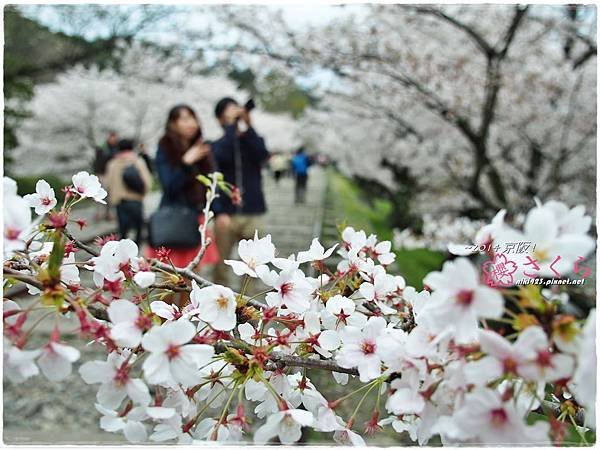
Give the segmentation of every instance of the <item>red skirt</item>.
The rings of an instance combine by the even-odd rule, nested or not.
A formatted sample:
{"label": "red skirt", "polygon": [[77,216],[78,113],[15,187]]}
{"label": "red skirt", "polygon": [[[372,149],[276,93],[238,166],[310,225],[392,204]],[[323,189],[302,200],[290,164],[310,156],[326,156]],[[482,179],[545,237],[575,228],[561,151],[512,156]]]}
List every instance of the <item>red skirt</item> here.
{"label": "red skirt", "polygon": [[[200,246],[194,248],[172,249],[169,255],[175,267],[182,268],[186,267],[194,258],[200,249]],[[214,236],[211,230],[207,230],[206,236],[211,239],[211,243],[207,248],[200,262],[199,266],[209,265],[213,265],[220,262],[220,255],[215,242]],[[146,258],[157,258],[157,250],[149,246],[146,251]],[[199,215],[199,224],[203,224],[203,215]]]}

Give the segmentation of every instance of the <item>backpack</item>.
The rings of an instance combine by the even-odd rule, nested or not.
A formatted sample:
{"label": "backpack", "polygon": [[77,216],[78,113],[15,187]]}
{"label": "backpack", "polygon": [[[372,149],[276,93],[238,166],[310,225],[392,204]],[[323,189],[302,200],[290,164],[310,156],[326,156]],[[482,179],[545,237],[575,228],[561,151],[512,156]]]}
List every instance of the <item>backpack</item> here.
{"label": "backpack", "polygon": [[143,195],[146,190],[144,182],[138,170],[133,163],[127,167],[123,170],[122,178],[123,182],[128,189],[136,193]]}

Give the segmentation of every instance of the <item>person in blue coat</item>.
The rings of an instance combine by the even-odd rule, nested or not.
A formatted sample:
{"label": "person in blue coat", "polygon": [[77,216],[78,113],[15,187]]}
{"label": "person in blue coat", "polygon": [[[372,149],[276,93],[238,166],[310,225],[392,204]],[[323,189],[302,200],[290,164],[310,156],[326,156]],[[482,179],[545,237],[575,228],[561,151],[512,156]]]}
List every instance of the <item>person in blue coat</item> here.
{"label": "person in blue coat", "polygon": [[304,147],[300,147],[296,152],[291,161],[292,170],[295,176],[295,202],[296,204],[305,202],[307,182],[308,178],[308,169],[312,162],[309,156],[306,155]]}
{"label": "person in blue coat", "polygon": [[229,269],[222,261],[229,258],[233,247],[241,239],[252,239],[256,230],[261,228],[261,219],[267,209],[262,184],[262,168],[270,156],[263,139],[254,129],[249,110],[240,106],[234,99],[227,97],[220,100],[215,106],[215,115],[224,131],[223,137],[212,143],[211,149],[218,171],[223,173],[225,181],[234,185],[239,189],[241,201],[234,203],[228,195],[221,194],[212,205],[215,216],[215,237],[221,260],[215,267],[214,281],[219,284],[227,285]]}

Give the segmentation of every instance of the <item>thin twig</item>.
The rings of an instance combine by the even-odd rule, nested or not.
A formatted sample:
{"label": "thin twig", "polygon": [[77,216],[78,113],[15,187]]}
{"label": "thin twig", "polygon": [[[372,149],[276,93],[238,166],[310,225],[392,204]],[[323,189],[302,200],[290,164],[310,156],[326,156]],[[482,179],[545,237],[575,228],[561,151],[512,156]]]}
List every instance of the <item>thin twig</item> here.
{"label": "thin twig", "polygon": [[207,228],[210,221],[210,206],[216,197],[217,181],[217,173],[213,172],[211,175],[212,179],[211,185],[207,193],[207,198],[203,213],[204,220],[199,229],[201,236],[201,246],[198,252],[191,262],[187,265],[185,269],[192,270],[199,264],[207,249],[211,242],[211,239],[206,237]]}
{"label": "thin twig", "polygon": [[62,231],[65,236],[74,243],[75,246],[85,251],[91,255],[96,257],[100,255],[100,252],[84,243],[81,241],[75,238],[65,227]]}

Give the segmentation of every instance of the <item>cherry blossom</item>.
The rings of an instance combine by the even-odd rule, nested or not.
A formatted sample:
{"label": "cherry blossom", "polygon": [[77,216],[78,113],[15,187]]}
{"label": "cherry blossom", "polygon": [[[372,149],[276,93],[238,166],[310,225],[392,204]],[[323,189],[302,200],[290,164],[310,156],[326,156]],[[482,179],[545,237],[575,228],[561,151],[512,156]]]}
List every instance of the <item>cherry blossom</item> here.
{"label": "cherry blossom", "polygon": [[195,384],[198,370],[202,366],[208,363],[214,354],[214,347],[203,344],[187,344],[196,333],[195,327],[186,319],[173,322],[169,322],[159,327],[154,327],[143,336],[142,347],[150,353],[144,362],[143,367],[145,377],[149,383],[171,385],[175,383],[180,383],[185,386],[191,386]]}
{"label": "cherry blossom", "polygon": [[276,292],[271,292],[266,295],[266,300],[269,305],[279,307],[285,305],[291,312],[302,313],[308,310],[311,305],[313,287],[302,271],[293,268],[289,270],[283,270],[278,274],[272,270],[267,276],[266,269],[259,270],[262,281],[266,284],[274,288]]}
{"label": "cherry blossom", "polygon": [[158,316],[167,320],[167,321],[178,320],[179,318],[186,317],[180,310],[176,304],[169,304],[163,301],[158,300],[151,302],[150,307],[151,311]]}
{"label": "cherry blossom", "polygon": [[262,238],[258,239],[258,232],[255,230],[254,240],[241,240],[238,245],[238,254],[242,261],[230,260],[223,261],[232,267],[236,275],[240,276],[245,274],[255,278],[258,278],[257,269],[272,261],[275,257],[275,247],[271,242],[271,235],[269,234]]}
{"label": "cherry blossom", "polygon": [[333,252],[337,246],[337,244],[326,250],[324,248],[319,242],[318,238],[314,238],[308,251],[299,252],[297,256],[297,262],[302,263],[312,261],[320,261],[330,257]]}
{"label": "cherry blossom", "polygon": [[425,277],[424,283],[434,291],[426,307],[429,318],[428,324],[434,332],[440,332],[447,328],[453,329],[457,342],[464,343],[475,339],[477,331],[477,319],[486,317],[491,318],[501,317],[503,310],[503,298],[499,292],[480,283],[476,268],[465,258],[459,258],[450,262],[445,262],[441,272],[432,272]]}
{"label": "cherry blossom", "polygon": [[65,379],[71,374],[72,368],[72,363],[78,360],[80,356],[80,352],[76,349],[58,342],[59,338],[57,328],[52,332],[49,343],[42,349],[38,360],[38,364],[45,377],[52,381],[60,381]]}
{"label": "cherry blossom", "polygon": [[[533,272],[536,276],[557,277],[556,273],[563,274],[573,273],[575,261],[580,257],[586,257],[594,248],[595,244],[592,238],[586,234],[591,224],[591,218],[584,215],[583,209],[575,208],[573,213],[569,213],[565,205],[557,202],[549,203],[537,206],[528,212],[522,232],[513,228],[505,227],[494,237],[494,244],[505,248],[508,242],[525,242],[533,244],[526,251],[509,256],[520,267],[530,267],[529,272]],[[515,274],[514,282],[526,278],[524,269]],[[532,270],[531,260],[536,261],[539,270]],[[557,210],[565,215],[558,216]]]}
{"label": "cherry blossom", "polygon": [[200,319],[209,324],[215,329],[220,330],[230,330],[234,328],[236,324],[236,300],[234,292],[230,289],[219,285],[208,286],[200,289],[194,281],[191,296],[194,304],[198,311],[197,315]]}
{"label": "cherry blossom", "polygon": [[289,445],[299,440],[301,436],[301,428],[304,426],[311,426],[314,420],[313,415],[308,411],[297,409],[291,409],[280,411],[268,417],[266,423],[256,430],[253,441],[257,444],[265,444],[272,438],[277,436],[283,445]]}
{"label": "cherry blossom", "polygon": [[356,311],[356,304],[350,299],[341,295],[335,295],[327,300],[326,307],[321,313],[321,317],[324,327],[333,330],[340,330],[349,325],[362,329],[365,325],[367,321],[367,317],[363,314]]}
{"label": "cherry blossom", "polygon": [[340,366],[348,368],[357,367],[359,372],[361,381],[366,382],[378,377],[381,375],[381,360],[378,352],[377,341],[378,336],[382,333],[386,326],[386,320],[380,317],[372,317],[367,322],[365,326],[362,330],[358,328],[350,326],[346,327],[339,333],[343,344],[339,353],[337,354],[336,359]]}
{"label": "cherry blossom", "polygon": [[526,335],[523,339],[523,343],[525,343],[525,351],[532,349],[535,353],[535,357],[527,361],[519,370],[521,375],[526,379],[538,381],[556,381],[568,377],[573,372],[574,360],[570,355],[552,352],[547,336],[540,327],[534,326],[530,326],[522,333]]}
{"label": "cherry blossom", "polygon": [[97,285],[102,285],[102,280],[114,281],[126,278],[125,272],[129,272],[138,254],[138,248],[136,243],[129,239],[123,239],[119,241],[110,241],[105,243],[102,248],[99,256],[91,258],[89,262],[93,263],[94,279]]}
{"label": "cherry blossom", "polygon": [[454,429],[447,427],[445,431],[450,438],[461,440],[471,439],[473,443],[490,444],[526,444],[549,445],[548,437],[549,425],[545,422],[537,422],[529,427],[522,419],[522,412],[517,409],[512,402],[503,402],[499,393],[490,389],[480,388],[466,395],[464,405],[453,416]]}
{"label": "cherry blossom", "polygon": [[143,315],[138,306],[125,299],[120,299],[111,301],[108,310],[108,314],[113,326],[110,333],[112,338],[119,346],[124,347],[134,348],[138,346],[142,339],[142,333],[151,326],[151,319],[147,316]]}
{"label": "cherry blossom", "polygon": [[11,345],[5,340],[4,349],[4,372],[6,377],[14,383],[19,383],[24,381],[29,378],[38,374],[39,370],[34,361],[40,354],[42,350],[23,350]]}
{"label": "cherry blossom", "polygon": [[[341,245],[325,251],[317,239],[306,254],[278,258],[270,236],[241,244],[239,277],[259,277],[271,289],[250,297],[243,282],[240,294],[203,279],[200,275],[139,257],[137,244],[127,240],[102,239],[99,253],[90,245],[81,248],[94,256],[82,267],[95,277],[91,283],[74,258],[79,242],[66,241],[64,255],[52,254],[55,244],[70,238],[63,227],[40,227],[25,248],[4,259],[5,282],[31,288],[26,304],[7,299],[3,304],[5,378],[12,383],[24,382],[40,372],[53,381],[67,380],[80,352],[60,341],[63,315],[77,322],[62,331],[106,350],[106,358],[84,362],[77,371],[86,383],[96,385],[96,408],[101,414],[100,425],[105,431],[122,433],[132,443],[148,441],[199,444],[209,440],[237,444],[247,436],[261,445],[276,437],[286,445],[300,440],[303,426],[329,435],[336,443],[366,445],[356,422],[358,411],[369,412],[365,435],[389,427],[422,445],[439,438],[444,445],[503,444],[545,444],[560,437],[561,420],[579,422],[583,411],[589,427],[594,414],[595,389],[588,381],[595,378],[595,309],[585,323],[540,287],[493,289],[481,282],[483,273],[469,259],[461,257],[426,275],[421,292],[394,273],[381,257],[392,248],[379,244],[375,235],[346,227]],[[552,202],[534,207],[556,222],[558,233],[587,236],[591,224],[584,210]],[[30,335],[46,317],[57,322],[49,340],[42,348],[36,348]],[[561,411],[559,419],[530,423],[533,411],[547,416],[547,401]],[[501,221],[481,239],[494,239],[518,222]],[[328,273],[311,278],[301,269],[303,262],[320,261],[312,265]],[[331,258],[334,248],[341,258],[334,273],[325,253]],[[59,212],[70,224],[68,203],[82,200],[74,195]],[[13,184],[5,181],[9,198],[17,198]],[[253,430],[253,417],[265,420]],[[329,371],[333,379],[320,375]],[[567,284],[560,291],[571,292]]]}
{"label": "cherry blossom", "polygon": [[22,197],[15,195],[5,195],[3,208],[4,228],[4,252],[5,258],[11,255],[14,251],[23,249],[25,240],[30,231],[32,225],[31,216],[31,212],[28,203]]}
{"label": "cherry blossom", "polygon": [[527,328],[518,338],[513,344],[494,331],[484,330],[479,330],[479,341],[481,348],[488,356],[482,358],[467,365],[465,369],[465,373],[467,380],[474,383],[483,385],[504,375],[509,376],[515,376],[519,374],[521,370],[527,362],[534,359],[537,355],[535,346],[535,342],[540,336],[540,328],[532,326]]}
{"label": "cherry blossom", "polygon": [[107,197],[107,192],[103,189],[97,175],[91,175],[85,171],[81,171],[72,177],[74,191],[83,198],[91,198],[97,202],[105,204],[107,202],[103,199]]}
{"label": "cherry blossom", "polygon": [[99,404],[95,404],[95,408],[102,414],[100,421],[100,426],[104,431],[113,432],[122,431],[126,439],[131,443],[135,444],[147,441],[147,430],[142,421],[148,418],[145,408],[141,407],[133,407],[124,417],[116,411],[106,408]]}
{"label": "cherry blossom", "polygon": [[36,184],[36,193],[32,194],[28,194],[23,197],[30,207],[33,207],[37,215],[43,215],[47,213],[55,207],[57,203],[57,201],[54,190],[45,180],[39,180]]}
{"label": "cherry blossom", "polygon": [[113,352],[108,355],[107,361],[92,361],[84,363],[79,369],[79,373],[87,384],[102,383],[97,395],[97,401],[104,407],[110,409],[117,409],[125,397],[128,396],[135,402],[144,406],[150,403],[151,399],[148,388],[141,379],[131,378],[129,374],[130,369],[128,361],[127,354],[120,355],[115,352]]}

